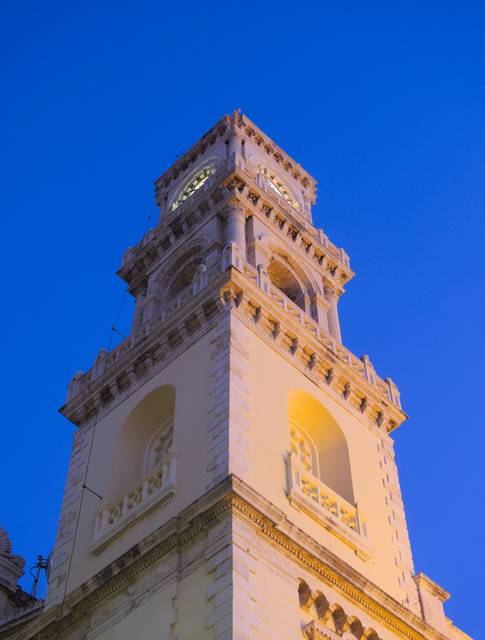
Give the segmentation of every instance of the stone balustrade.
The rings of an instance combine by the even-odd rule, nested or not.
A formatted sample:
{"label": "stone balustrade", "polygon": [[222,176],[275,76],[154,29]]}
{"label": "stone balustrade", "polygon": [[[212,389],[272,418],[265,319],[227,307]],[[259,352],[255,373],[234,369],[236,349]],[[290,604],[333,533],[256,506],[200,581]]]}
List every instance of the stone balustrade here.
{"label": "stone balustrade", "polygon": [[288,453],[287,460],[288,495],[291,503],[306,512],[347,544],[353,548],[358,555],[364,559],[368,559],[371,555],[367,542],[367,527],[359,510],[358,506],[350,503],[334,491],[301,464],[294,454]]}
{"label": "stone balustrade", "polygon": [[294,455],[290,453],[288,457],[288,464],[291,483],[291,491],[299,492],[303,498],[311,500],[319,508],[327,511],[349,528],[357,533],[364,535],[363,527],[360,520],[357,506],[351,504],[335,492],[300,464]]}
{"label": "stone balustrade", "polygon": [[145,478],[137,483],[128,491],[113,501],[104,501],[96,516],[93,537],[93,551],[98,552],[102,550],[109,539],[134,522],[149,510],[166,501],[172,496],[175,490],[175,478],[176,462],[175,453],[172,449],[163,459]]}

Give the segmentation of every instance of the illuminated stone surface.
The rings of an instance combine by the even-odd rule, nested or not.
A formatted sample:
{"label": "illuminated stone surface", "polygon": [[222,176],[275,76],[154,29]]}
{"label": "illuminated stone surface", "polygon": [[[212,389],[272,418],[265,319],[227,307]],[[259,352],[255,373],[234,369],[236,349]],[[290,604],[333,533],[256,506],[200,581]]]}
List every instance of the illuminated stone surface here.
{"label": "illuminated stone surface", "polygon": [[[6,620],[0,636],[29,638],[146,639],[260,639],[337,638],[359,640],[468,638],[445,617],[442,604],[449,595],[423,574],[415,575],[390,433],[405,420],[396,384],[377,375],[368,356],[357,357],[342,346],[337,303],[353,274],[347,254],[311,223],[316,181],[241,113],[224,117],[155,183],[161,221],[138,244],[125,252],[119,274],[137,301],[131,335],[110,353],[101,349],[90,371],[73,376],[62,413],[77,426],[52,562],[47,603],[35,616]],[[84,482],[104,499],[82,490]]]}

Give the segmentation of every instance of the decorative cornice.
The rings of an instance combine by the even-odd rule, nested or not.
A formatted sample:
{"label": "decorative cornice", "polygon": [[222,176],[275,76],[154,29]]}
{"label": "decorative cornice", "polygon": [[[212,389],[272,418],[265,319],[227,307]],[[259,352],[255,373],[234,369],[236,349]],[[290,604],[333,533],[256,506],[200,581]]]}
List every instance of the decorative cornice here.
{"label": "decorative cornice", "polygon": [[262,148],[268,155],[294,179],[296,180],[315,197],[316,189],[316,180],[283,150],[278,146],[265,134],[246,116],[241,113],[236,112],[233,116],[236,127],[249,139],[254,140],[258,146]]}
{"label": "decorative cornice", "polygon": [[233,269],[231,280],[223,289],[223,296],[226,304],[231,304],[244,322],[254,331],[320,387],[333,393],[336,398],[358,416],[365,415],[375,428],[389,432],[401,424],[407,417],[398,404],[398,398],[393,392],[390,382],[383,380],[369,368],[368,358],[359,359],[337,342],[302,311],[288,300],[284,309],[268,295],[261,290],[254,281],[256,276],[251,279],[248,266],[246,276]]}
{"label": "decorative cornice", "polygon": [[255,283],[256,275],[252,267],[246,263],[243,273],[234,268],[222,272],[197,294],[188,298],[172,315],[163,321],[158,319],[143,327],[140,333],[129,338],[112,352],[105,361],[103,371],[94,375],[95,368],[75,380],[70,399],[59,411],[78,427],[84,425],[119,402],[139,380],[146,380],[194,342],[211,327],[221,313],[234,309],[249,326],[320,386],[332,392],[356,414],[366,415],[375,426],[390,432],[407,418],[398,404],[398,394],[391,380],[384,381],[375,374],[367,358],[359,359],[323,331],[310,317],[288,300],[283,308]]}
{"label": "decorative cornice", "polygon": [[330,586],[336,589],[351,601],[401,637],[411,640],[444,640],[444,636],[375,585],[363,577],[360,573],[289,522],[286,516],[264,498],[239,479],[232,475],[232,489],[234,495],[231,500],[232,513],[238,513],[270,542],[281,549],[309,571]]}
{"label": "decorative cornice", "polygon": [[237,168],[231,180],[238,180],[238,192],[237,197],[244,202],[249,214],[255,215],[267,225],[280,241],[288,244],[299,256],[304,262],[309,261],[314,269],[319,271],[327,284],[340,294],[344,291],[343,285],[349,282],[355,275],[350,266],[349,259],[344,250],[331,243],[325,234],[308,223],[302,224],[292,211],[290,205],[286,208],[275,206],[268,198],[266,192],[262,189],[242,169]]}
{"label": "decorative cornice", "polygon": [[109,411],[136,387],[145,382],[213,327],[219,316],[226,309],[224,301],[220,297],[220,287],[227,279],[227,275],[222,273],[211,284],[212,291],[206,288],[190,299],[192,304],[183,306],[165,321],[158,320],[143,328],[140,334],[132,336],[110,353],[104,369],[96,378],[92,377],[93,368],[77,380],[80,392],[73,391],[72,397],[58,411],[77,426],[87,425],[94,418]]}
{"label": "decorative cornice", "polygon": [[232,120],[231,116],[225,115],[213,126],[184,154],[166,171],[155,181],[156,193],[158,199],[159,190],[168,188],[171,182],[177,179],[181,173],[185,172],[212,146],[232,127]]}
{"label": "decorative cornice", "polygon": [[70,594],[63,603],[52,607],[29,622],[14,621],[0,629],[0,637],[18,640],[48,640],[74,627],[100,603],[111,597],[131,583],[144,571],[169,553],[181,548],[203,534],[215,522],[228,517],[241,517],[271,544],[278,548],[285,554],[399,636],[411,640],[444,640],[445,637],[365,578],[358,572],[289,522],[282,512],[243,482],[234,476],[230,476],[175,517],[151,534]]}

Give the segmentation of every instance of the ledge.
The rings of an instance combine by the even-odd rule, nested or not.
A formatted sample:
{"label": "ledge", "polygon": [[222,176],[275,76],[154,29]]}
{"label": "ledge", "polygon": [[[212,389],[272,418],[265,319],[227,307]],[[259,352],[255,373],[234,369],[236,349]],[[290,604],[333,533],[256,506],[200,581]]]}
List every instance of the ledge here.
{"label": "ledge", "polygon": [[112,540],[156,507],[160,507],[166,504],[175,494],[175,454],[171,453],[145,478],[128,491],[113,502],[105,502],[96,515],[91,552],[98,556]]}

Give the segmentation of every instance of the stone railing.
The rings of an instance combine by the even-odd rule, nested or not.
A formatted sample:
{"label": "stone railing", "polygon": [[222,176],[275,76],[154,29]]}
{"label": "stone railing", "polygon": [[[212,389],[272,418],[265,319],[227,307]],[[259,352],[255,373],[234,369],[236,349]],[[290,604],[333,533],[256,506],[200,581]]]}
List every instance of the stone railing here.
{"label": "stone railing", "polygon": [[173,449],[143,480],[137,483],[128,491],[113,501],[104,501],[96,515],[93,539],[94,552],[101,551],[109,540],[123,529],[132,524],[148,511],[168,500],[175,491],[175,472],[176,464],[175,453]]}
{"label": "stone railing", "polygon": [[306,512],[356,551],[357,554],[366,559],[371,556],[366,542],[367,534],[367,528],[357,505],[353,505],[339,495],[314,475],[302,466],[293,454],[289,453],[287,459],[288,495],[291,503]]}
{"label": "stone railing", "polygon": [[279,289],[273,285],[269,283],[268,292],[271,298],[296,320],[317,335],[317,323],[302,309],[289,298]]}

